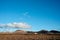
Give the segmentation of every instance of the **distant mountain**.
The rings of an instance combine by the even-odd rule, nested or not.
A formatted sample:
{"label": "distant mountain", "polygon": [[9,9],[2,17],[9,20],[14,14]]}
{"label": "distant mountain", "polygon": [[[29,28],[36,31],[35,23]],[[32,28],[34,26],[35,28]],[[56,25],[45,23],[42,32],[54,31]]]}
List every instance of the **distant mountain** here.
{"label": "distant mountain", "polygon": [[49,31],[47,30],[41,30],[36,33],[40,34],[38,33],[50,34],[60,34],[60,31],[54,30]]}
{"label": "distant mountain", "polygon": [[42,33],[47,34],[49,32],[46,30],[41,30],[36,33]]}
{"label": "distant mountain", "polygon": [[50,33],[60,33],[60,31],[55,30],[51,30]]}
{"label": "distant mountain", "polygon": [[41,30],[36,32],[32,31],[27,31],[21,30],[17,30],[14,32],[8,32],[10,31],[4,32],[0,32],[0,34],[60,34],[60,31],[54,30],[49,31],[47,30]]}
{"label": "distant mountain", "polygon": [[13,33],[18,34],[27,34],[27,31],[21,30],[17,30]]}

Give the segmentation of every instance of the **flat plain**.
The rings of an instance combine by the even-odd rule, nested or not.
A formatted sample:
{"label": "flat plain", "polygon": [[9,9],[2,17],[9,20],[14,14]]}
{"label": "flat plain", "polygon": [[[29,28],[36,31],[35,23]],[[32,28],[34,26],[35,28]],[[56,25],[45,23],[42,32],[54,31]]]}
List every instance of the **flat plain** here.
{"label": "flat plain", "polygon": [[60,34],[0,34],[0,40],[60,40]]}

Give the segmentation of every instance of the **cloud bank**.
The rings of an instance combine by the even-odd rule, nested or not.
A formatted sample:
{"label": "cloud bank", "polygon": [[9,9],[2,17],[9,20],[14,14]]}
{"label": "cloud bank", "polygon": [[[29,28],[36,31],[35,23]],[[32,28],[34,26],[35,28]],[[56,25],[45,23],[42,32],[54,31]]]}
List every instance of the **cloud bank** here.
{"label": "cloud bank", "polygon": [[31,28],[31,26],[29,24],[21,22],[19,23],[14,22],[12,23],[4,24],[0,24],[0,28],[7,27],[19,28]]}

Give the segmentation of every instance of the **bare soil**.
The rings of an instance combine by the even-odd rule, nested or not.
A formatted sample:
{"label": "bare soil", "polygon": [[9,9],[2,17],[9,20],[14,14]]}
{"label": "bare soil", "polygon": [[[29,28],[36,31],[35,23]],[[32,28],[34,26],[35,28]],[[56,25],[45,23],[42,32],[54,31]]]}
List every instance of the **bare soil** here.
{"label": "bare soil", "polygon": [[60,34],[0,34],[0,40],[60,40]]}

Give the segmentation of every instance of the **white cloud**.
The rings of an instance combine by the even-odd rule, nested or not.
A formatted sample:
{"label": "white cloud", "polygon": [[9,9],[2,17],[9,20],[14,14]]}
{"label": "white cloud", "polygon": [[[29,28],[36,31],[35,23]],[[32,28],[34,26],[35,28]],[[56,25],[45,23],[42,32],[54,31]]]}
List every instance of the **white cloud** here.
{"label": "white cloud", "polygon": [[29,24],[21,22],[19,23],[14,22],[12,23],[4,24],[0,24],[0,27],[8,27],[19,28],[31,28],[31,26]]}

